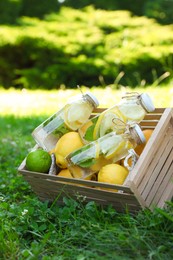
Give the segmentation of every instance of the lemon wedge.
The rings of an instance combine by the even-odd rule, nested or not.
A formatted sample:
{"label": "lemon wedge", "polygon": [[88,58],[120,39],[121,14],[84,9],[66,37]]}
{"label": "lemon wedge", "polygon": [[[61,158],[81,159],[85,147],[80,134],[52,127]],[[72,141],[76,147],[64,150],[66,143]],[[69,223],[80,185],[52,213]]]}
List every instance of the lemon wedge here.
{"label": "lemon wedge", "polygon": [[83,125],[88,118],[89,118],[91,111],[88,105],[84,103],[76,104],[77,103],[73,104],[72,104],[66,107],[64,114],[64,120],[67,126],[72,130],[76,130]]}
{"label": "lemon wedge", "polygon": [[99,139],[101,149],[101,153],[106,157],[107,154],[111,152],[109,151],[115,150],[118,145],[119,147],[119,145],[123,140],[121,135],[117,135],[113,132],[110,132],[112,133],[106,135],[102,138]]}
{"label": "lemon wedge", "polygon": [[100,154],[100,148],[99,143],[96,142],[95,149],[95,159],[98,159]]}
{"label": "lemon wedge", "polygon": [[124,155],[129,149],[133,148],[133,146],[129,141],[123,140],[118,144],[118,145],[109,150],[110,151],[106,154],[105,158],[108,160],[113,159],[115,156],[117,160],[116,161],[121,159]]}
{"label": "lemon wedge", "polygon": [[125,116],[127,120],[134,121],[136,122],[140,121],[144,118],[145,114],[145,113],[144,109],[140,107],[140,106],[136,104],[126,105],[125,104],[121,106],[120,105],[119,109],[122,114],[123,115]]}
{"label": "lemon wedge", "polygon": [[105,158],[109,160],[110,159],[111,159],[117,155],[119,155],[119,154],[122,150],[123,149],[124,150],[126,143],[124,140],[122,141],[116,146],[112,147],[113,148],[109,150],[109,151],[105,156]]}
{"label": "lemon wedge", "polygon": [[[113,109],[115,110],[110,110],[106,111],[100,115],[100,116],[96,124],[94,129],[93,136],[95,140],[99,138],[112,131],[119,131],[119,134],[122,127],[122,122],[126,122],[126,120],[124,116],[119,112],[117,108]],[[119,119],[122,121],[116,121],[113,119]]]}

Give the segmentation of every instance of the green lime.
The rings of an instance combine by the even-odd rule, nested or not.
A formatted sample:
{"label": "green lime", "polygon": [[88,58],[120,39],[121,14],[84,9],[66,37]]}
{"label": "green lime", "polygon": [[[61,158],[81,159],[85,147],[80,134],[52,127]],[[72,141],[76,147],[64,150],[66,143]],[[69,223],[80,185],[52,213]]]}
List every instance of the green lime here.
{"label": "green lime", "polygon": [[49,169],[51,165],[51,158],[50,154],[47,151],[39,149],[37,150],[32,151],[27,155],[26,160],[26,166],[27,170],[37,172],[44,173],[48,173]]}

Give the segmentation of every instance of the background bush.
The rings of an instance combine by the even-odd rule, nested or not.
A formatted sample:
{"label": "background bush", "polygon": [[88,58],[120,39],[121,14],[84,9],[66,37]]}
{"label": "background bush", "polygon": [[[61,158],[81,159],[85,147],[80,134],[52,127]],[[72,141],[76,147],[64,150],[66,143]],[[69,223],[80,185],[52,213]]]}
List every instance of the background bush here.
{"label": "background bush", "polygon": [[45,15],[57,12],[62,6],[66,6],[71,7],[76,9],[80,9],[85,7],[91,5],[96,9],[113,10],[127,10],[138,16],[146,16],[157,19],[161,23],[165,24],[169,24],[173,23],[173,18],[172,14],[173,6],[173,0],[135,0],[131,1],[127,0],[107,0],[105,3],[105,0],[80,0],[76,1],[72,0],[49,0],[51,1],[44,0],[40,1],[30,0],[0,0],[0,23],[15,24],[18,18],[23,16],[36,17],[43,19]]}
{"label": "background bush", "polygon": [[0,84],[7,88],[11,86],[18,88],[29,88],[33,89],[40,88],[58,88],[65,85],[70,88],[74,88],[78,85],[95,86],[112,84],[120,78],[120,84],[134,86],[138,85],[145,81],[147,85],[167,71],[170,73],[170,80],[172,77],[172,65],[173,55],[172,42],[173,38],[172,29],[172,25],[162,26],[158,24],[153,20],[142,17],[138,17],[127,11],[106,11],[89,6],[80,10],[65,7],[61,7],[58,13],[50,14],[46,16],[41,20],[37,18],[21,17],[15,26],[1,25],[0,36]]}

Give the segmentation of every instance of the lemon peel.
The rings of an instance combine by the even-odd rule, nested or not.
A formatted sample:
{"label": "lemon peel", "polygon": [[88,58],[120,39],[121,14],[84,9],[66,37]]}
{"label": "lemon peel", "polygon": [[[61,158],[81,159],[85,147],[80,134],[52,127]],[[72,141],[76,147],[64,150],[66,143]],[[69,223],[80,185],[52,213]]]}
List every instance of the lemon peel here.
{"label": "lemon peel", "polygon": [[65,134],[59,139],[55,147],[55,151],[56,163],[60,168],[67,168],[67,162],[65,158],[67,155],[77,149],[81,148],[83,145],[82,141],[79,135],[79,133],[75,132],[72,131]]}
{"label": "lemon peel", "polygon": [[110,184],[121,185],[123,184],[128,174],[128,170],[124,167],[118,164],[107,164],[107,165],[102,167],[98,174],[98,182],[102,182]]}

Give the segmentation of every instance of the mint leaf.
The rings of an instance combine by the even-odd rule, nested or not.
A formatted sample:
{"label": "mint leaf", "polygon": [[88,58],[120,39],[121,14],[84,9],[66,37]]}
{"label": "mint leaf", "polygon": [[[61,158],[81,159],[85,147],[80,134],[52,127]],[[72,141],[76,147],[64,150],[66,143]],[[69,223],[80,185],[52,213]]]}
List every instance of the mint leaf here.
{"label": "mint leaf", "polygon": [[78,164],[77,165],[83,168],[88,168],[92,166],[92,165],[96,163],[96,160],[94,159],[88,159],[85,161],[81,162]]}
{"label": "mint leaf", "polygon": [[69,130],[64,124],[63,122],[61,126],[60,126],[51,133],[53,134],[60,137],[65,134],[69,132]]}
{"label": "mint leaf", "polygon": [[93,125],[89,127],[86,131],[85,136],[84,134],[84,139],[88,141],[93,141],[94,140],[93,137],[93,133],[95,125]]}
{"label": "mint leaf", "polygon": [[94,116],[91,120],[91,121],[93,124],[87,128],[86,132],[84,136],[84,139],[88,141],[94,141],[93,136],[94,129],[96,124],[99,117],[97,115],[95,118]]}

